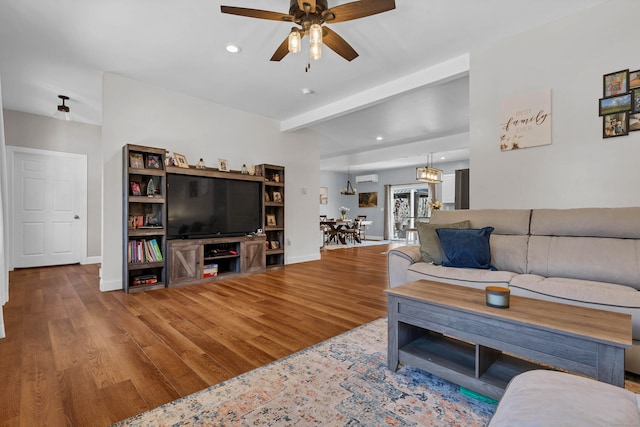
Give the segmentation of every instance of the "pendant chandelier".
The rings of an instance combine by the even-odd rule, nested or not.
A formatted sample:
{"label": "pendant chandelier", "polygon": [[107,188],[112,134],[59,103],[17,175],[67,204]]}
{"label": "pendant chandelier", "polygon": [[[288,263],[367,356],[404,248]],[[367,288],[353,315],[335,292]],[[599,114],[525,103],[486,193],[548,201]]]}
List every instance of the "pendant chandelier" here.
{"label": "pendant chandelier", "polygon": [[433,167],[432,158],[432,152],[427,157],[427,162],[426,166],[416,168],[416,180],[429,183],[437,183],[442,182],[442,170],[437,168]]}
{"label": "pendant chandelier", "polygon": [[350,181],[349,176],[349,170],[348,168],[347,184],[348,185],[339,192],[343,195],[356,195],[357,193],[357,189],[353,187]]}

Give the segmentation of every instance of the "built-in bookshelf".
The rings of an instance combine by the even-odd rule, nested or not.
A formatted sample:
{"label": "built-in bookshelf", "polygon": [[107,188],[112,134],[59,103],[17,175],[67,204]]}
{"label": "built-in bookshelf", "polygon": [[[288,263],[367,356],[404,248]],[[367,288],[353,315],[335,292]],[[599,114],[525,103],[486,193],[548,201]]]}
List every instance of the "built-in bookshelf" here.
{"label": "built-in bookshelf", "polygon": [[165,149],[127,144],[123,148],[123,192],[124,196],[123,211],[123,228],[124,232],[123,243],[123,286],[126,293],[165,287],[166,279],[165,257],[166,251],[166,243],[165,220],[166,216],[165,197]]}
{"label": "built-in bookshelf", "polygon": [[263,164],[257,166],[257,173],[261,173],[264,177],[265,181],[264,188],[264,229],[266,236],[266,264],[267,268],[279,267],[284,265],[285,259],[285,167],[267,164]]}

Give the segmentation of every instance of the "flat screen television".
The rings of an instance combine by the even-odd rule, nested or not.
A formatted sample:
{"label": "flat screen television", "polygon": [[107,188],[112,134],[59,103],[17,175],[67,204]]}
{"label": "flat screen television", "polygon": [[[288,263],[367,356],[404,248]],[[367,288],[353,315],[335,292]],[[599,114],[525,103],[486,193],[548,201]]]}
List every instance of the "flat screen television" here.
{"label": "flat screen television", "polygon": [[249,181],[177,174],[167,174],[167,239],[203,238],[244,235],[253,232],[262,227],[262,183],[257,181]]}

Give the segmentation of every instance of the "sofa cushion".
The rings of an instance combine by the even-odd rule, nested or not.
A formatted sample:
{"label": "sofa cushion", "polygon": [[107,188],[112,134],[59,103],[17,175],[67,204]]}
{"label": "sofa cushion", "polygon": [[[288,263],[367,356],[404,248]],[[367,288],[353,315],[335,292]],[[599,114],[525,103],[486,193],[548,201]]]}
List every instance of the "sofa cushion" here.
{"label": "sofa cushion", "polygon": [[497,271],[477,269],[473,269],[449,267],[440,266],[429,263],[420,262],[411,265],[407,270],[406,281],[410,282],[422,279],[482,289],[489,285],[503,286],[507,286],[516,273],[508,271]]}
{"label": "sofa cushion", "polygon": [[529,245],[527,267],[527,272],[548,277],[563,277],[622,284],[631,286],[640,290],[640,239],[630,239],[595,237],[540,236],[536,235],[529,238]]}
{"label": "sofa cushion", "polygon": [[471,220],[470,228],[482,228],[487,226],[491,226],[495,227],[494,234],[514,235],[528,235],[531,210],[525,209],[475,209],[471,210],[441,210],[433,211],[430,222],[435,223],[451,223],[466,220]]}
{"label": "sofa cushion", "polygon": [[635,239],[640,238],[640,207],[628,207],[626,208],[588,208],[566,209],[533,209],[531,216],[531,235],[557,236],[606,237],[612,238]]}
{"label": "sofa cushion", "polygon": [[490,242],[492,257],[491,263],[499,270],[503,270],[523,273],[527,273],[527,250],[529,235],[529,223],[531,210],[523,209],[474,209],[470,210],[441,210],[432,212],[431,223],[451,223],[464,220],[470,220],[470,228],[480,228],[492,225],[495,229],[491,236]]}
{"label": "sofa cushion", "polygon": [[493,227],[485,227],[481,229],[463,229],[441,228],[436,229],[439,238],[446,257],[443,261],[443,265],[449,267],[485,269],[493,269],[491,263],[490,236],[494,229]]}
{"label": "sofa cushion", "polygon": [[572,426],[639,426],[640,422],[639,396],[625,389],[591,379],[561,372],[542,370],[533,370],[514,377],[509,384],[489,425],[490,427],[535,426],[541,427]]}
{"label": "sofa cushion", "polygon": [[417,229],[419,238],[421,254],[421,259],[423,262],[432,263],[439,265],[443,263],[444,253],[438,236],[435,230],[440,227],[445,227],[457,229],[470,228],[470,222],[466,220],[455,223],[425,223],[421,222],[417,223]]}

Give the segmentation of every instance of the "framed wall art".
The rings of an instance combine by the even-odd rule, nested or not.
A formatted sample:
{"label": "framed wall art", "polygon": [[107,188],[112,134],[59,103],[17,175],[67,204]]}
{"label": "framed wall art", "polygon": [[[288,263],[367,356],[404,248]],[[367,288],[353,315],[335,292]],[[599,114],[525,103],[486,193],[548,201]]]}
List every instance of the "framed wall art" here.
{"label": "framed wall art", "polygon": [[376,192],[364,192],[358,194],[359,208],[370,208],[377,207],[377,203],[378,193]]}
{"label": "framed wall art", "polygon": [[619,95],[623,94],[629,91],[629,85],[628,87],[629,77],[629,70],[627,69],[604,75],[603,78],[603,97],[607,98],[612,96]]}
{"label": "framed wall art", "polygon": [[629,112],[621,112],[603,116],[603,138],[617,137],[618,136],[628,135],[629,119]]}
{"label": "framed wall art", "polygon": [[629,74],[629,85],[630,89],[639,88],[640,88],[640,70],[635,70],[637,71],[631,71]]}
{"label": "framed wall art", "polygon": [[601,98],[599,105],[599,115],[602,116],[609,115],[615,113],[628,111],[632,109],[632,93],[627,93],[625,94],[619,95],[606,98]]}
{"label": "framed wall art", "polygon": [[320,187],[320,204],[322,204],[324,205],[328,204],[328,187]]}
{"label": "framed wall art", "polygon": [[536,91],[501,100],[500,105],[500,133],[499,142],[501,151],[507,151],[511,150],[551,144],[551,89],[543,89]]}

